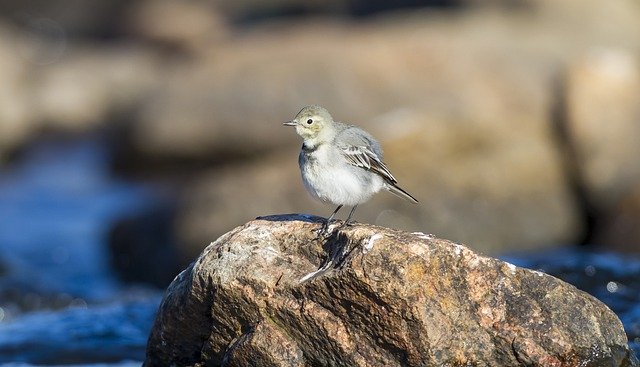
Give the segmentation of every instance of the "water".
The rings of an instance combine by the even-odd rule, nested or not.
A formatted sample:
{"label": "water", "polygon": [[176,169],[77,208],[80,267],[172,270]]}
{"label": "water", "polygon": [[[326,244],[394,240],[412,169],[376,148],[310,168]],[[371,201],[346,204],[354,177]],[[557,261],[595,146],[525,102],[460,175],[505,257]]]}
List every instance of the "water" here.
{"label": "water", "polygon": [[143,359],[146,341],[161,295],[160,291],[121,283],[110,268],[106,239],[111,223],[125,213],[130,214],[152,205],[158,198],[151,188],[112,178],[108,173],[109,153],[106,144],[97,138],[73,143],[43,142],[27,153],[17,166],[0,171],[0,363],[66,364],[113,363],[139,365]]}
{"label": "water", "polygon": [[[158,201],[158,194],[150,187],[113,178],[108,171],[109,151],[106,145],[96,138],[72,143],[42,142],[24,156],[18,165],[0,172],[0,363],[4,366],[62,365],[119,367],[139,366],[144,357],[145,344],[161,297],[161,291],[121,282],[110,267],[106,241],[108,231],[114,220],[152,206]],[[544,271],[567,281],[592,294],[607,304],[622,319],[633,348],[640,352],[640,259],[571,248],[540,253],[509,256],[504,259],[516,265]]]}
{"label": "water", "polygon": [[144,356],[145,343],[160,299],[157,295],[135,300],[115,299],[105,305],[91,305],[87,307],[70,307],[64,310],[27,313],[0,328],[0,355],[2,360],[26,362],[36,364],[84,364],[99,361],[105,363],[109,362],[118,363],[129,360],[139,366]]}

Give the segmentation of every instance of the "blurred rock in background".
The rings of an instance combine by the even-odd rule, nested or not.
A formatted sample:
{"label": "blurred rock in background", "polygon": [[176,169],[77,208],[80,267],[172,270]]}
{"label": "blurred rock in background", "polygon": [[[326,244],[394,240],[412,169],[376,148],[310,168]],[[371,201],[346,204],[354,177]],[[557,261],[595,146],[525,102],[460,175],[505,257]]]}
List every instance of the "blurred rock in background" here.
{"label": "blurred rock in background", "polygon": [[128,36],[152,44],[154,48],[162,50],[169,54],[182,54],[197,53],[215,47],[216,42],[221,42],[231,36],[227,18],[223,17],[215,5],[205,1],[178,2],[167,0],[147,0],[134,2],[125,16],[124,31]]}
{"label": "blurred rock in background", "polygon": [[595,49],[569,66],[566,78],[566,129],[569,145],[573,150],[575,168],[584,187],[585,197],[601,221],[596,224],[594,241],[621,249],[631,250],[633,244],[640,246],[637,225],[640,219],[640,207],[638,207],[638,182],[640,182],[640,97],[640,60],[631,53],[616,49]]}
{"label": "blurred rock in background", "polygon": [[0,13],[0,162],[8,162],[22,147],[46,132],[75,134],[98,129],[111,133],[118,152],[114,165],[121,173],[166,179],[181,187],[183,194],[174,226],[184,263],[190,260],[215,237],[256,216],[284,212],[309,212],[325,216],[333,209],[313,202],[303,188],[297,167],[298,136],[280,123],[292,117],[303,105],[314,103],[327,107],[336,119],[361,125],[378,137],[386,151],[386,161],[402,185],[422,202],[415,207],[383,193],[359,209],[356,220],[429,233],[469,244],[489,254],[595,241],[631,251],[640,251],[640,234],[619,223],[640,217],[635,199],[640,182],[640,4],[633,0],[597,1],[593,0],[409,1],[393,2],[337,1],[169,1],[95,2],[61,1],[2,2]]}

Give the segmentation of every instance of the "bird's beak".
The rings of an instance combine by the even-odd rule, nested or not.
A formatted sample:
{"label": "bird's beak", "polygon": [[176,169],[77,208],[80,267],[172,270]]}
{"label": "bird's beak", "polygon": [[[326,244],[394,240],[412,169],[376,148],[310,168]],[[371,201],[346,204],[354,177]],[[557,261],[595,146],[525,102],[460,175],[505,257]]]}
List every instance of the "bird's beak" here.
{"label": "bird's beak", "polygon": [[284,122],[283,125],[288,126],[294,126],[298,124],[294,121],[286,121],[288,122]]}

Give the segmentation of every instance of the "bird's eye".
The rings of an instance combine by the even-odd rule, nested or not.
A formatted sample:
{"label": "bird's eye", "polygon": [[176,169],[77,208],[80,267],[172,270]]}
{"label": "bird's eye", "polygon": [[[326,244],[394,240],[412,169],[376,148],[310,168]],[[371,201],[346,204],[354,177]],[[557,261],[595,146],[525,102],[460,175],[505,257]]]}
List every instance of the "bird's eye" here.
{"label": "bird's eye", "polygon": [[308,123],[306,124],[312,124],[313,122],[313,120],[312,119],[308,119],[306,122]]}

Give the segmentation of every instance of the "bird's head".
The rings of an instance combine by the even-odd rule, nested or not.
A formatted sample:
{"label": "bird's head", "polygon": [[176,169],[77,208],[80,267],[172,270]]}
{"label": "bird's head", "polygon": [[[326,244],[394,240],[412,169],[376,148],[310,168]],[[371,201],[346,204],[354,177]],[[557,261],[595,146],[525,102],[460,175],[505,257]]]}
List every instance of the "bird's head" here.
{"label": "bird's head", "polygon": [[301,109],[293,120],[284,123],[284,125],[296,127],[296,131],[305,141],[312,140],[316,140],[326,134],[330,130],[333,123],[333,118],[325,108],[315,105],[309,105]]}

